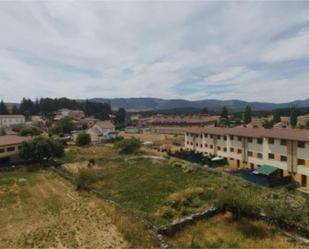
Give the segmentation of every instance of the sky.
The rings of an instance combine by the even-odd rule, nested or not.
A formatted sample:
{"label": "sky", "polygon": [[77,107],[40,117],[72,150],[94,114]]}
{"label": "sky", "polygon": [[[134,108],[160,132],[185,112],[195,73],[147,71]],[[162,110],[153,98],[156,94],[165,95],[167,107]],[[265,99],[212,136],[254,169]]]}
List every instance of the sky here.
{"label": "sky", "polygon": [[85,1],[0,1],[0,99],[7,101],[20,101],[22,97],[34,98],[47,97],[65,97],[81,99],[96,97],[140,97],[179,98],[192,100],[205,99],[238,99],[250,101],[285,102],[309,98],[309,1],[227,1],[111,1],[107,2]]}

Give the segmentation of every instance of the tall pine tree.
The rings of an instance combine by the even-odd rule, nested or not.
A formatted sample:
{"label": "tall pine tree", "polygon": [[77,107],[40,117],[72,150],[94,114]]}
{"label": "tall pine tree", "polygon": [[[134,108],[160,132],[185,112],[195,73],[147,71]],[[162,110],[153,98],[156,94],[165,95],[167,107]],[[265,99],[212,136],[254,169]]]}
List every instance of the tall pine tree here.
{"label": "tall pine tree", "polygon": [[244,114],[244,123],[247,124],[251,122],[252,118],[252,113],[251,108],[250,106],[246,106]]}
{"label": "tall pine tree", "polygon": [[7,107],[3,101],[4,100],[1,100],[0,105],[0,114],[2,115],[9,114],[8,108]]}

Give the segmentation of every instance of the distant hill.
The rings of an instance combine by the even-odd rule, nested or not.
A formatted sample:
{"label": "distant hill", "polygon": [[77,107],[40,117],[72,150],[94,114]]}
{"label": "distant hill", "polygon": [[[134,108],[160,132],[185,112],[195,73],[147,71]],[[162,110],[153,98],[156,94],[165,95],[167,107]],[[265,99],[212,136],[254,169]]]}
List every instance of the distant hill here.
{"label": "distant hill", "polygon": [[225,106],[232,111],[242,111],[248,104],[254,110],[258,111],[263,110],[265,111],[282,108],[296,107],[298,108],[309,107],[309,99],[303,100],[298,100],[290,102],[276,104],[278,103],[258,102],[250,102],[238,100],[220,100],[212,99],[192,101],[181,99],[171,99],[149,98],[115,98],[111,99],[103,98],[93,98],[92,101],[99,102],[109,102],[113,108],[118,108],[122,107],[128,110],[142,111],[149,110],[174,110],[179,108],[182,109],[198,109],[207,108],[213,112],[217,112],[221,110]]}

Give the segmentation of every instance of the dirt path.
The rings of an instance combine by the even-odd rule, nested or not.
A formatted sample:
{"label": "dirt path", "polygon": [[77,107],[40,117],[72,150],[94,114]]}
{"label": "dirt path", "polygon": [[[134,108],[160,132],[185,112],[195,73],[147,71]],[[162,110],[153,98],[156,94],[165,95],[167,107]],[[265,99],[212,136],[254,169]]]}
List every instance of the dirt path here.
{"label": "dirt path", "polygon": [[75,191],[71,185],[60,178],[48,172],[41,172],[39,173],[24,173],[27,174],[37,174],[35,182],[31,184],[28,182],[14,186],[14,192],[9,194],[1,192],[1,196],[0,221],[0,248],[24,247],[67,248],[75,248],[79,247],[88,248],[124,248],[129,246],[105,212],[101,200],[85,194],[80,194]]}

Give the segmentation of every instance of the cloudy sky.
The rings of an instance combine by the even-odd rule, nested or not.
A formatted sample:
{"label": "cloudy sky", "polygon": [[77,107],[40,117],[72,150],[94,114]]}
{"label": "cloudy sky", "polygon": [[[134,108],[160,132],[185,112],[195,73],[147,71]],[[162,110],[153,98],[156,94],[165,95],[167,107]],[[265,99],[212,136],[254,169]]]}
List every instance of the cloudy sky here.
{"label": "cloudy sky", "polygon": [[117,1],[110,2],[78,1],[56,1],[50,2],[36,1],[2,2],[0,4],[0,98],[6,101],[18,101],[23,97],[59,97],[64,96],[72,98],[109,97],[148,97],[201,99],[208,98],[254,100],[260,101],[279,102],[309,98],[309,1],[282,2],[276,1],[235,2],[203,1],[198,2],[180,1],[139,2]]}

